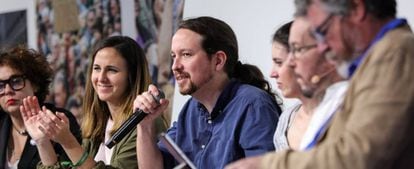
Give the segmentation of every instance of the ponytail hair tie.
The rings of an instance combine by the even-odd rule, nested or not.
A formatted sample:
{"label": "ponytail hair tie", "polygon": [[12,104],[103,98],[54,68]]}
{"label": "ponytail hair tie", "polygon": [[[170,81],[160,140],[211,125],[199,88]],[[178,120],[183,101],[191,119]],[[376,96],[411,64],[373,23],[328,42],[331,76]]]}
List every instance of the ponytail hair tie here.
{"label": "ponytail hair tie", "polygon": [[243,64],[239,61],[237,61],[236,67],[240,67],[238,68],[242,67]]}

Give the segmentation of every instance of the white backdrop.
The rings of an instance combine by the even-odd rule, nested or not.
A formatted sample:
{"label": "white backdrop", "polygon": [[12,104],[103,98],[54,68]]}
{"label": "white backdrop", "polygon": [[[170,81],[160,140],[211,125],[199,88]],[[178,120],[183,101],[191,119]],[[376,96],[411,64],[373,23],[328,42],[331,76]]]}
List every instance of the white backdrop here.
{"label": "white backdrop", "polygon": [[[256,65],[260,68],[273,86],[275,87],[275,80],[269,78],[271,63],[271,37],[274,31],[280,26],[293,18],[294,6],[293,1],[279,0],[263,0],[259,1],[243,0],[186,0],[184,10],[184,18],[207,15],[221,19],[228,23],[234,30],[238,39],[239,45],[240,60],[244,63],[248,63]],[[398,16],[403,16],[407,18],[412,26],[414,25],[414,11],[412,10],[414,6],[414,0],[397,0],[398,6]],[[178,92],[176,86],[173,107],[173,120],[176,119],[181,108],[188,98],[183,96]],[[292,100],[288,100],[284,102],[287,106],[292,103]]]}

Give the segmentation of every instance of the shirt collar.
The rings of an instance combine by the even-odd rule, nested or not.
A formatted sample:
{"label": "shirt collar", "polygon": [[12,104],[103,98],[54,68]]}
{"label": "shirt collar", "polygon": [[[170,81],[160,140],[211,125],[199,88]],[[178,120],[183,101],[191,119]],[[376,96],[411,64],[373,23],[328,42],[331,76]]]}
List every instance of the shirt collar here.
{"label": "shirt collar", "polygon": [[[224,89],[221,93],[214,107],[212,112],[210,118],[213,119],[219,115],[233,98],[239,88],[241,84],[238,80],[234,79],[233,78],[230,82]],[[205,109],[205,106],[198,102],[198,107],[201,108]]]}

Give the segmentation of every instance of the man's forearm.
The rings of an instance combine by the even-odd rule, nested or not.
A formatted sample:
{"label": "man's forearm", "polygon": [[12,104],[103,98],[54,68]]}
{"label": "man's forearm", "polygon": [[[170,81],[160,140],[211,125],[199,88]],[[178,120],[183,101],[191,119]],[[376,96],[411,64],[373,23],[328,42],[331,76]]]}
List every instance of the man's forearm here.
{"label": "man's forearm", "polygon": [[163,158],[161,153],[156,144],[155,137],[155,133],[154,129],[150,127],[148,128],[138,125],[137,128],[137,136],[136,145],[138,164],[140,169],[163,169]]}

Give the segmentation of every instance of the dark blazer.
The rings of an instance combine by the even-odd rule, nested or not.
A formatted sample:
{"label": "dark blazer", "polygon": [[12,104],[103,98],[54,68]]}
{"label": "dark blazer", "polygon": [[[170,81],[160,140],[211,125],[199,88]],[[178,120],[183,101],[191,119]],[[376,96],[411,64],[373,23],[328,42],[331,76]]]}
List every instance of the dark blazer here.
{"label": "dark blazer", "polygon": [[[0,169],[6,168],[7,150],[12,123],[10,118],[7,113],[1,111],[0,114]],[[18,164],[18,169],[35,169],[39,161],[41,161],[36,147],[30,144],[30,135],[26,142],[22,155]],[[70,122],[70,129],[79,142],[81,141],[81,137],[80,128],[75,118],[72,113],[66,110],[61,108],[57,108],[51,104],[44,104],[47,108],[53,112],[63,112],[68,118]],[[59,144],[53,143],[56,154],[58,155],[59,161],[65,161],[63,160],[70,161],[63,149]]]}

